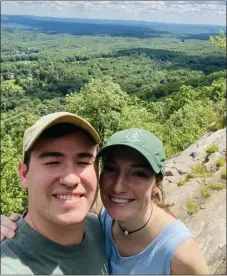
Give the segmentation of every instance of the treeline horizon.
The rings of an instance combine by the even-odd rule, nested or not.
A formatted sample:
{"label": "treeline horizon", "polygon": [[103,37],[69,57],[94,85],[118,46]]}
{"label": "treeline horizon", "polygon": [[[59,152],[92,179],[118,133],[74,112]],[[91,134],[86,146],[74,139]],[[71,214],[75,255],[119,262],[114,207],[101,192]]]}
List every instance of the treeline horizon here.
{"label": "treeline horizon", "polygon": [[14,15],[2,14],[1,21],[3,27],[9,29],[13,28],[26,29],[51,34],[56,34],[63,33],[77,35],[103,35],[115,37],[133,37],[142,38],[161,37],[161,35],[171,36],[175,35],[179,39],[196,39],[207,40],[211,36],[216,34],[220,30],[225,30],[224,26],[213,25],[191,24],[166,23],[162,22],[137,21],[135,20],[122,20],[100,19],[65,18],[55,17],[47,17],[28,15]]}

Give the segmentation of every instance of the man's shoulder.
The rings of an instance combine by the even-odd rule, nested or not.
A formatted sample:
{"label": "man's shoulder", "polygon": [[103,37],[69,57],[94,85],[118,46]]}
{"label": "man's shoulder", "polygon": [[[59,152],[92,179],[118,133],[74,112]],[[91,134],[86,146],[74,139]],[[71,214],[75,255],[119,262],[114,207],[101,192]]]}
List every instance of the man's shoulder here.
{"label": "man's shoulder", "polygon": [[12,262],[9,260],[14,260],[19,259],[19,257],[17,253],[16,247],[16,243],[15,238],[13,239],[6,239],[2,242],[1,243],[1,264],[4,263],[8,263]]}
{"label": "man's shoulder", "polygon": [[99,222],[99,218],[96,214],[92,213],[89,212],[87,216],[87,220],[88,220],[92,221],[96,223]]}
{"label": "man's shoulder", "polygon": [[88,213],[86,220],[86,226],[91,227],[96,227],[101,229],[101,225],[99,217],[95,214],[91,213]]}
{"label": "man's shoulder", "polygon": [[102,235],[102,231],[101,224],[100,220],[98,216],[92,213],[90,213],[87,215],[86,222],[86,229],[89,230],[87,231],[92,230],[92,232],[94,232],[93,230],[96,229],[97,230],[96,233],[100,233],[100,235]]}
{"label": "man's shoulder", "polygon": [[16,255],[16,252],[19,252],[18,247],[18,246],[24,248],[24,244],[22,244],[21,239],[22,236],[23,238],[23,223],[22,219],[20,219],[17,224],[18,224],[18,228],[16,234],[16,236],[12,239],[6,239],[2,242],[1,243],[1,257],[6,256],[8,256],[12,254],[13,256]]}
{"label": "man's shoulder", "polygon": [[104,234],[102,230],[101,224],[98,216],[94,214],[89,213],[87,216],[86,223],[86,233],[87,233],[89,238],[94,241],[95,240],[101,244],[101,241],[104,245]]}
{"label": "man's shoulder", "polygon": [[19,256],[17,255],[16,244],[15,239],[7,239],[2,242],[1,243],[1,273],[4,274],[17,274],[22,272],[25,273],[33,274],[31,270],[27,267],[23,265],[21,261]]}
{"label": "man's shoulder", "polygon": [[1,257],[7,256],[10,253],[8,252],[13,252],[13,247],[15,243],[15,240],[13,239],[6,239],[2,242],[1,243]]}
{"label": "man's shoulder", "polygon": [[86,225],[86,229],[87,245],[87,249],[91,255],[92,256],[92,260],[93,266],[98,267],[102,266],[102,274],[106,275],[107,273],[108,275],[108,265],[106,260],[106,256],[104,238],[104,234],[102,230],[100,221],[98,216],[90,212],[87,216]]}
{"label": "man's shoulder", "polygon": [[5,256],[3,257],[1,257],[1,273],[4,274],[34,274],[29,268],[29,267],[24,265],[19,258],[12,258]]}

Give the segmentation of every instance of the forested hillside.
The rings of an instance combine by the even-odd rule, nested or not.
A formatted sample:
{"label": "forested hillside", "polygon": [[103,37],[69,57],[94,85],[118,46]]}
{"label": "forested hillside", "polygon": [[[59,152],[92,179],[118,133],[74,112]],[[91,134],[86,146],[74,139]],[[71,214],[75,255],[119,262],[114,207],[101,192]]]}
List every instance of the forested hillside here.
{"label": "forested hillside", "polygon": [[29,126],[40,116],[57,111],[69,111],[82,116],[90,121],[101,135],[102,144],[112,132],[129,127],[139,127],[152,131],[163,141],[168,158],[184,149],[197,140],[205,131],[223,128],[225,124],[226,108],[225,100],[226,88],[226,54],[220,41],[224,38],[224,34],[220,34],[219,38],[210,41],[209,36],[218,36],[218,30],[208,26],[194,26],[174,25],[167,28],[166,24],[150,24],[131,22],[85,22],[45,18],[2,16],[1,47],[1,82],[2,96],[1,107],[2,111],[1,126],[2,151],[1,166],[2,188],[2,213],[9,214],[13,211],[22,212],[27,204],[25,192],[21,190],[17,175],[17,164],[21,155],[23,131]]}

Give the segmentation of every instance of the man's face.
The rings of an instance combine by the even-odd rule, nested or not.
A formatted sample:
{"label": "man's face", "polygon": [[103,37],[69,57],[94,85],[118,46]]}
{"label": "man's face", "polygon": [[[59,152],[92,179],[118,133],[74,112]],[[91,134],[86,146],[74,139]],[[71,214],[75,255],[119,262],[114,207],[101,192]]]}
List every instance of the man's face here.
{"label": "man's face", "polygon": [[29,205],[29,214],[35,216],[52,223],[63,225],[70,225],[78,223],[84,220],[94,202],[96,194],[98,181],[98,169],[95,160],[97,152],[97,147],[82,130],[78,130],[78,133],[73,133],[64,137],[55,139],[40,138],[31,150],[31,154],[29,168],[22,162],[19,167],[19,173],[22,185],[26,189],[28,189]]}

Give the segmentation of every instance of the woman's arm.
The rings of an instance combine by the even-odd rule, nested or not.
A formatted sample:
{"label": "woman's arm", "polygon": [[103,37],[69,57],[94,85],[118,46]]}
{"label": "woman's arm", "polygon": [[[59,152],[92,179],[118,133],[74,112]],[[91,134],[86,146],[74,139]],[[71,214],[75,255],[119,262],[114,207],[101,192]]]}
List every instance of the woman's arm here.
{"label": "woman's arm", "polygon": [[193,238],[188,238],[190,239],[185,240],[176,250],[171,263],[171,274],[174,275],[197,275],[201,274],[205,275],[209,274],[209,269],[205,259],[201,251]]}
{"label": "woman's arm", "polygon": [[14,213],[9,217],[2,215],[1,216],[1,242],[6,238],[13,238],[17,229],[17,224],[14,222],[18,221],[21,215],[19,214]]}

